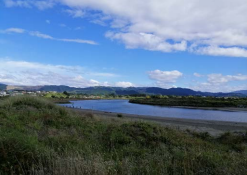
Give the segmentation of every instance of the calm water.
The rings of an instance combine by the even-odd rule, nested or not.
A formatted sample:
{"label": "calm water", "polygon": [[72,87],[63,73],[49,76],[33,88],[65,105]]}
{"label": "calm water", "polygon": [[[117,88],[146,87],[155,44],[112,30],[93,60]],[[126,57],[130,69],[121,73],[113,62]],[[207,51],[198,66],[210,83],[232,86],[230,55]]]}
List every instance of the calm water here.
{"label": "calm water", "polygon": [[192,119],[211,120],[228,121],[243,122],[247,122],[247,112],[232,112],[224,111],[208,110],[190,109],[176,108],[168,107],[164,107],[148,105],[144,105],[129,103],[128,100],[86,100],[82,101],[72,101],[72,104],[64,104],[61,106],[73,106],[77,108],[97,110],[100,111],[112,112],[132,114],[143,115],[155,116],[166,117],[183,118]]}

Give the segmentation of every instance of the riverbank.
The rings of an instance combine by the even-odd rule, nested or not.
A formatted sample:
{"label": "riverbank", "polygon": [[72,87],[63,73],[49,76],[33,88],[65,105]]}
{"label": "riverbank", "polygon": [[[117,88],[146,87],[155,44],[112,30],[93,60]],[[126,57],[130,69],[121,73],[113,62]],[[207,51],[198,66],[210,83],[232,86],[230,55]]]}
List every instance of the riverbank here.
{"label": "riverbank", "polygon": [[179,118],[163,117],[157,117],[145,115],[128,114],[122,113],[105,112],[101,111],[82,109],[70,108],[70,110],[76,111],[80,113],[81,114],[86,114],[90,113],[99,117],[106,118],[120,118],[117,116],[122,116],[122,118],[124,118],[135,121],[137,120],[141,120],[154,122],[174,129],[185,130],[189,130],[197,132],[207,132],[211,135],[216,136],[218,136],[223,133],[228,132],[246,132],[247,130],[247,123],[233,122],[219,121],[205,120],[183,119]]}

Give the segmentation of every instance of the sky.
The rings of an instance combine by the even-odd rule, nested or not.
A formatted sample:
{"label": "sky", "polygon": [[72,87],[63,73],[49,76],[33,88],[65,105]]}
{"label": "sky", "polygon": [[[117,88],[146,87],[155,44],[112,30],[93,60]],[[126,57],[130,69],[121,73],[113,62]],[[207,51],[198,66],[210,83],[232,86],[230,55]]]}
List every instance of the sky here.
{"label": "sky", "polygon": [[209,0],[205,1],[191,0],[106,0],[0,0],[0,83],[11,85],[66,85],[76,87],[103,86],[130,87],[159,87],[164,88],[179,87],[202,91],[215,92],[228,92],[247,89],[247,5],[246,0]]}

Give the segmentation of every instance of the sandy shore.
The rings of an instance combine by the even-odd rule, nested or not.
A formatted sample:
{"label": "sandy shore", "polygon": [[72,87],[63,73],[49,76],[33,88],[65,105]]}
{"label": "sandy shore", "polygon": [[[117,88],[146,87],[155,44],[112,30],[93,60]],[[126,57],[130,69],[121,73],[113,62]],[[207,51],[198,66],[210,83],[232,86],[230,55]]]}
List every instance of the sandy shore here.
{"label": "sandy shore", "polygon": [[165,126],[177,129],[184,130],[188,129],[192,131],[201,132],[209,132],[211,135],[216,136],[221,134],[225,132],[246,132],[247,130],[247,123],[234,122],[218,121],[205,120],[183,119],[178,118],[162,117],[156,117],[152,116],[140,115],[127,114],[119,113],[105,112],[92,110],[78,109],[72,109],[82,114],[91,113],[99,117],[108,118],[117,118],[117,114],[122,114],[123,118],[131,120],[140,120],[153,122],[158,123]]}

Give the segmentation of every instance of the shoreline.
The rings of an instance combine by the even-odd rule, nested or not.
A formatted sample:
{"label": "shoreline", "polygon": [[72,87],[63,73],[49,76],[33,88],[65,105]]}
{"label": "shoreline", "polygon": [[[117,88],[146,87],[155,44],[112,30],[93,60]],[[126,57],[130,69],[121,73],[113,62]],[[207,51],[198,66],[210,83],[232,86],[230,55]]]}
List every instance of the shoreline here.
{"label": "shoreline", "polygon": [[[115,119],[117,118],[119,119],[124,118],[122,119],[127,119],[131,121],[147,121],[157,123],[167,127],[173,128],[181,130],[188,130],[199,132],[207,132],[213,136],[217,136],[226,132],[247,132],[247,123],[237,122],[206,120],[184,119],[180,118],[162,117],[155,116],[141,115],[130,114],[120,113],[108,112],[93,110],[84,109],[72,108],[68,108],[70,109],[77,112],[81,114],[86,114],[91,113],[99,117]],[[122,115],[122,117],[117,117],[118,113]]]}

